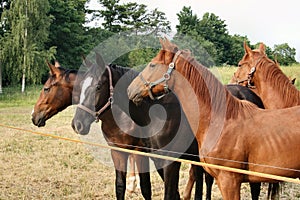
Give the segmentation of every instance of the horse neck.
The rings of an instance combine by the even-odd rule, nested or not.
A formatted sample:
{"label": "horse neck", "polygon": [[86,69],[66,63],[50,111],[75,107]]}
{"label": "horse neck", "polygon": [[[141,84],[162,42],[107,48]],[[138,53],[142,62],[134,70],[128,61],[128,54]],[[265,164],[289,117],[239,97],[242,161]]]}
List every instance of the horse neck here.
{"label": "horse neck", "polygon": [[[253,77],[253,81],[256,87],[255,93],[261,98],[266,109],[277,109],[290,107],[300,105],[300,93],[295,86],[291,84],[287,76],[283,73],[279,67],[275,66],[275,64],[270,62],[263,62],[258,68]],[[266,68],[267,70],[263,69],[261,68]]]}
{"label": "horse neck", "polygon": [[[190,66],[184,66],[177,70],[180,75],[177,74],[173,84],[174,88],[173,89],[180,101],[185,114],[196,137],[200,147],[205,149],[209,149],[215,145],[222,131],[223,125],[229,120],[241,117],[246,117],[252,113],[255,108],[253,104],[246,102],[239,101],[231,95],[223,85],[216,78],[209,70],[197,63],[191,63]],[[180,77],[181,74],[184,78]]]}

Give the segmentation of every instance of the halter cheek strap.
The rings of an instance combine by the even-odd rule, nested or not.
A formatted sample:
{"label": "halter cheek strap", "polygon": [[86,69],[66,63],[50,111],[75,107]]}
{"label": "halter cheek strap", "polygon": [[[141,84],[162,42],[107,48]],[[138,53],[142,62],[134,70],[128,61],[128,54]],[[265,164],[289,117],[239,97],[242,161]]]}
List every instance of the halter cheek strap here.
{"label": "halter cheek strap", "polygon": [[[162,98],[167,94],[168,94],[170,90],[169,89],[169,85],[168,87],[167,83],[171,76],[171,74],[175,67],[175,63],[178,57],[182,52],[180,51],[181,50],[177,51],[173,58],[172,62],[169,65],[167,72],[164,75],[163,73],[163,77],[153,82],[150,82],[145,79],[142,75],[143,74],[139,73],[139,77],[146,87],[148,87],[148,91],[149,97],[153,100],[158,100]],[[155,97],[152,92],[152,88],[160,83],[164,83],[164,94],[163,94],[159,96]]]}
{"label": "halter cheek strap", "polygon": [[111,70],[107,65],[106,68],[108,70],[109,76],[109,81],[110,93],[110,97],[109,97],[107,102],[100,110],[96,111],[96,112],[81,104],[78,104],[77,107],[91,114],[91,115],[95,117],[95,121],[98,122],[99,122],[99,118],[102,112],[103,113],[113,102],[113,94],[114,90],[112,82],[112,74]]}

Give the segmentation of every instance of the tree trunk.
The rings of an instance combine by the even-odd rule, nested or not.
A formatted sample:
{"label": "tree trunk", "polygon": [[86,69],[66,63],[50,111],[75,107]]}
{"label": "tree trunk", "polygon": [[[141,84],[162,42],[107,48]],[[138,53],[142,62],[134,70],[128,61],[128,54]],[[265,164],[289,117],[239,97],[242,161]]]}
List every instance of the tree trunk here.
{"label": "tree trunk", "polygon": [[1,64],[2,64],[0,60],[0,93],[1,95],[3,93],[2,88],[2,65]]}
{"label": "tree trunk", "polygon": [[28,10],[28,4],[27,0],[26,0],[25,5],[26,6],[25,9],[25,18],[26,16],[24,35],[24,51],[25,49],[24,53],[23,64],[22,81],[22,87],[21,92],[24,93],[25,91],[25,84],[26,74],[25,76],[26,72],[26,66],[27,62],[26,58],[27,54],[27,26]]}

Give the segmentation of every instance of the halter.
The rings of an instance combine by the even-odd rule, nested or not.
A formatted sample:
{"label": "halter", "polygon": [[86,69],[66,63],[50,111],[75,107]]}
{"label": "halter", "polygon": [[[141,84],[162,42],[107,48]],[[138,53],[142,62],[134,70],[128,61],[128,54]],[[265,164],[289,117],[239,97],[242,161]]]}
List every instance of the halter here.
{"label": "halter", "polygon": [[78,104],[77,107],[89,113],[93,116],[95,117],[95,122],[99,122],[100,118],[99,117],[103,111],[109,107],[113,102],[113,92],[114,90],[112,82],[112,74],[111,70],[107,65],[106,68],[108,71],[109,75],[110,93],[110,97],[109,97],[107,102],[102,108],[97,111],[96,112],[81,104]]}
{"label": "halter", "polygon": [[[163,73],[163,77],[153,82],[150,82],[145,79],[142,75],[142,73],[138,73],[140,74],[138,75],[146,87],[148,87],[148,91],[149,97],[153,100],[158,100],[162,98],[167,94],[168,94],[170,90],[169,89],[169,85],[168,87],[167,83],[171,76],[171,74],[175,67],[175,63],[178,57],[182,52],[180,50],[176,52],[175,56],[174,56],[172,61],[169,65],[167,72],[164,75]],[[164,83],[164,94],[163,94],[159,96],[155,97],[152,92],[152,88],[160,83]]]}
{"label": "halter", "polygon": [[251,88],[255,88],[255,86],[251,85],[251,81],[255,71],[256,71],[256,67],[255,66],[251,68],[249,73],[248,74],[246,79],[238,80],[239,79],[235,76],[235,72],[234,74],[234,77],[236,81],[236,84],[239,84],[244,82],[247,81],[247,83],[246,87]]}
{"label": "halter", "polygon": [[238,80],[238,77],[237,79],[234,72],[234,78],[236,79],[236,83],[239,84],[244,82],[247,81],[247,83],[246,87],[253,89],[257,88],[253,85],[251,83],[253,76],[256,71],[256,67],[258,63],[262,60],[263,57],[260,57],[260,58],[256,63],[250,70],[250,71],[247,76],[247,78],[242,80]]}

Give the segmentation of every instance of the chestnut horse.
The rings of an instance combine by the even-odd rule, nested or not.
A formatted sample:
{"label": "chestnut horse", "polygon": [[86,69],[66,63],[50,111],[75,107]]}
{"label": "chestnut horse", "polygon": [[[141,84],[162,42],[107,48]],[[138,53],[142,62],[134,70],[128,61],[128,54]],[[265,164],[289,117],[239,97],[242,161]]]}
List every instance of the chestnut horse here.
{"label": "chestnut horse", "polygon": [[231,80],[231,83],[237,83],[246,86],[250,88],[254,88],[253,90],[262,100],[264,104],[266,109],[273,109],[286,108],[294,106],[300,105],[300,91],[292,84],[290,79],[285,75],[275,62],[269,59],[265,53],[265,47],[263,43],[260,44],[258,49],[251,50],[245,42],[244,44],[245,54],[240,62],[239,62],[237,71],[234,74]]}
{"label": "chestnut horse", "polygon": [[[47,120],[59,112],[63,110],[69,106],[73,104],[78,104],[80,96],[80,91],[76,85],[79,85],[83,77],[83,73],[73,69],[63,69],[57,61],[54,66],[48,62],[47,64],[50,70],[50,75],[48,79],[45,83],[41,92],[38,100],[34,107],[32,114],[32,121],[37,127],[45,126]],[[126,182],[126,178],[122,177],[120,173],[116,172],[116,189],[125,188]],[[134,166],[136,161],[140,157],[135,155],[130,155],[130,164]],[[122,199],[125,195],[125,191],[121,191],[116,192],[117,199]],[[118,157],[121,157],[118,152],[112,152],[115,163],[118,161]],[[133,177],[135,178],[134,169],[132,166],[130,173],[134,175]],[[149,188],[150,191],[150,182],[142,188]]]}
{"label": "chestnut horse", "polygon": [[[300,151],[300,106],[285,109],[269,110],[259,109],[251,103],[233,97],[221,83],[208,69],[197,62],[191,55],[189,51],[180,51],[177,46],[166,39],[161,41],[162,49],[140,74],[139,77],[135,78],[128,88],[128,92],[129,98],[137,104],[141,102],[143,98],[164,92],[168,89],[174,92],[180,100],[181,105],[198,142],[199,148],[200,158],[202,162],[269,174],[296,178],[300,178],[300,154],[296,153]],[[224,199],[229,200],[240,199],[240,187],[242,182],[275,182],[273,180],[252,175],[246,175],[208,167],[204,167],[206,171],[216,178],[217,183]]]}

